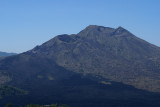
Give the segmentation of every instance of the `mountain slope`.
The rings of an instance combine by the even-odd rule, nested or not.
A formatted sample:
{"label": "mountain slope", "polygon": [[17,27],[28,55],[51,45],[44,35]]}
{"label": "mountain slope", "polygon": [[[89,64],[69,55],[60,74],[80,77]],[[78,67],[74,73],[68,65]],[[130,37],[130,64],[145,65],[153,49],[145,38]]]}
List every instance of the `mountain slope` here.
{"label": "mountain slope", "polygon": [[40,56],[45,56],[55,61],[59,65],[64,67],[72,71],[85,74],[89,74],[98,75],[111,80],[111,81],[115,81],[120,82],[127,84],[132,85],[137,88],[143,89],[156,92],[160,92],[159,88],[160,88],[159,82],[160,72],[160,48],[149,43],[135,36],[128,31],[121,27],[116,29],[103,27],[101,26],[97,26],[91,25],[76,35],[60,35],[45,43],[41,46],[35,48],[28,53]]}
{"label": "mountain slope", "polygon": [[[1,65],[1,69],[5,75],[11,77],[5,85],[13,86],[18,88],[18,90],[22,89],[26,92],[27,90],[27,94],[16,93],[20,96],[14,94],[10,96],[4,96],[0,101],[0,105],[2,106],[9,102],[13,102],[17,106],[24,105],[30,103],[44,104],[57,103],[55,102],[61,103],[65,103],[70,105],[74,107],[95,107],[99,106],[103,107],[110,106],[122,106],[124,105],[134,107],[138,105],[154,106],[159,104],[159,100],[160,96],[158,93],[153,93],[142,90],[137,89],[131,86],[116,82],[110,81],[104,78],[96,78],[91,75],[81,75],[68,70],[62,67],[57,65],[54,61],[48,58],[31,55],[25,53],[20,55],[14,56],[9,57],[3,60],[3,65]],[[156,103],[152,104],[153,100]]]}
{"label": "mountain slope", "polygon": [[19,96],[4,96],[0,101],[0,105],[3,105],[8,102],[14,102],[17,106],[26,104],[30,103],[34,103],[47,104],[59,102],[71,105],[77,107],[95,107],[99,106],[103,107],[110,106],[131,106],[135,107],[140,106],[155,106],[159,105],[160,98],[160,94],[155,92],[160,92],[160,48],[145,41],[135,36],[125,29],[119,26],[117,29],[100,26],[92,25],[86,28],[77,34],[69,35],[66,34],[57,36],[50,40],[40,46],[38,46],[31,50],[24,53],[13,56],[7,57],[0,61],[0,85],[6,86],[11,85],[9,86],[15,87],[19,90],[23,89],[27,94]]}

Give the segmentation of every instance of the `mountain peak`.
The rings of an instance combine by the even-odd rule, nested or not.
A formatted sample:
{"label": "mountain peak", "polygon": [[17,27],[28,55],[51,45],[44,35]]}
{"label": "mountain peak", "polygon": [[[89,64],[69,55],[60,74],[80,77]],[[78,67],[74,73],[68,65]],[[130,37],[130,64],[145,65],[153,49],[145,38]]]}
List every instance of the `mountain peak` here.
{"label": "mountain peak", "polygon": [[114,35],[129,36],[131,36],[132,35],[133,37],[133,34],[129,32],[129,31],[124,28],[120,26],[117,28],[116,28],[113,34]]}
{"label": "mountain peak", "polygon": [[128,31],[126,29],[120,26],[115,30],[120,31]]}
{"label": "mountain peak", "polygon": [[97,30],[102,31],[108,29],[114,29],[112,28],[102,26],[94,25],[90,25],[86,27],[85,30]]}
{"label": "mountain peak", "polygon": [[98,25],[89,25],[85,28],[93,28],[100,27]]}
{"label": "mountain peak", "polygon": [[77,34],[80,36],[85,36],[95,34],[93,35],[98,35],[99,33],[108,34],[114,32],[115,29],[113,28],[101,26],[95,25],[90,25],[86,27],[86,28]]}
{"label": "mountain peak", "polygon": [[111,35],[109,34],[114,35],[112,34],[117,35],[121,35],[123,33],[130,34],[128,35],[132,34],[127,30],[124,28],[120,26],[117,28],[116,29],[114,28],[107,27],[95,25],[90,25],[88,26],[77,35],[84,35],[92,33],[92,34],[95,33],[93,34],[102,33],[107,35]]}

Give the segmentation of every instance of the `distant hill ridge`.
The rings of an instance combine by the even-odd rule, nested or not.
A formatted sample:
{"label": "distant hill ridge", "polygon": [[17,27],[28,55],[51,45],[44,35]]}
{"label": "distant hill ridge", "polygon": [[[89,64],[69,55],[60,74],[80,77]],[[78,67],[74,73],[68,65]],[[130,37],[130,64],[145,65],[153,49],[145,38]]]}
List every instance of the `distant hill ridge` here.
{"label": "distant hill ridge", "polygon": [[2,52],[0,50],[0,57],[4,56],[2,57],[6,56],[9,56],[16,55],[16,53],[12,53]]}

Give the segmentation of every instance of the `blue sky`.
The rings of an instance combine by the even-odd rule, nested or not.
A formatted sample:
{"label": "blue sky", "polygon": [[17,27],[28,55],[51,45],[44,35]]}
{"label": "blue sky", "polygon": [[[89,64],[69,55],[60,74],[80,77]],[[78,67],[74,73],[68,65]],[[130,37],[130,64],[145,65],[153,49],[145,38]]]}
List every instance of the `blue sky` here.
{"label": "blue sky", "polygon": [[119,26],[121,26],[125,28],[137,36],[154,44],[160,46],[160,0],[0,0],[0,51],[11,52],[15,52],[20,53],[31,49],[37,45],[39,45],[57,35],[62,34],[73,34],[77,33],[84,28],[89,25],[99,25],[116,28]]}

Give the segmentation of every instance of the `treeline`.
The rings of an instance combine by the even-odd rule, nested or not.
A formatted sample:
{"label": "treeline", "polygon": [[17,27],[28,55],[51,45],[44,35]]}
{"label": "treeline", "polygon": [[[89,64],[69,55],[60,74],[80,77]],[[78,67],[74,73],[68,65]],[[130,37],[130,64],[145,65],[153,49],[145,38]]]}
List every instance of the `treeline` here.
{"label": "treeline", "polygon": [[[29,105],[21,106],[19,107],[70,107],[68,105],[64,104],[54,104],[46,105],[32,104],[27,104]],[[8,103],[8,105],[7,103],[5,107],[15,107],[12,103]]]}

